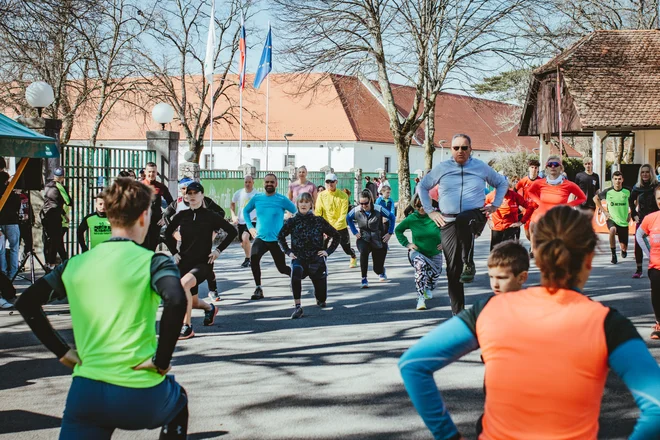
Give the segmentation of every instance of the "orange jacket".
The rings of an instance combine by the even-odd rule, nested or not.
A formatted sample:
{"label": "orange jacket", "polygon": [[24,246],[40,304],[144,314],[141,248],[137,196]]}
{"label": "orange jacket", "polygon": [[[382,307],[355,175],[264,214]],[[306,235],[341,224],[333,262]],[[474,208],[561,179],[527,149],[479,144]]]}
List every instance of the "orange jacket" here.
{"label": "orange jacket", "polygon": [[[532,200],[538,204],[538,208],[534,212],[531,219],[531,223],[536,223],[545,213],[554,207],[560,205],[578,206],[586,201],[586,197],[582,190],[574,183],[565,179],[560,184],[554,185],[548,184],[546,179],[538,179],[528,188],[527,193]],[[570,202],[568,200],[571,194],[575,195],[576,199]]]}
{"label": "orange jacket", "polygon": [[[519,222],[525,224],[532,215],[535,209],[533,205],[528,203],[522,196],[510,188],[506,194],[498,210],[490,215],[490,219],[492,222],[492,229],[496,231],[503,231],[511,227],[512,224]],[[495,196],[495,190],[486,195],[485,205],[492,204]],[[522,220],[519,220],[519,207],[527,208]]]}

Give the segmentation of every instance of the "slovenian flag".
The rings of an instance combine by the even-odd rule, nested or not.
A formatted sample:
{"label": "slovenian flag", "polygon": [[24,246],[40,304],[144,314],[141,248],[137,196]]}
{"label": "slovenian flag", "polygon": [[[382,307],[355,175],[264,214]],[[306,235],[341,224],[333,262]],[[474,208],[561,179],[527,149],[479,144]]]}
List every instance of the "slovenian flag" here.
{"label": "slovenian flag", "polygon": [[243,16],[241,16],[241,27],[239,43],[240,56],[239,73],[240,88],[243,89],[245,84],[246,64],[246,34]]}
{"label": "slovenian flag", "polygon": [[271,31],[270,26],[263,50],[259,66],[255,76],[254,84],[254,88],[258,89],[263,81],[272,69],[272,48]]}

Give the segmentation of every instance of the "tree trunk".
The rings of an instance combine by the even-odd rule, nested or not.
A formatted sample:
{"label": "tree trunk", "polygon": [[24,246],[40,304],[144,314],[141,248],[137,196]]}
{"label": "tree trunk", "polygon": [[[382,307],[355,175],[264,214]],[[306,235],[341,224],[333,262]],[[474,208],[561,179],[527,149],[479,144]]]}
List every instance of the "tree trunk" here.
{"label": "tree trunk", "polygon": [[435,105],[430,106],[428,115],[426,121],[426,131],[424,144],[425,154],[425,171],[433,169],[433,157],[435,150],[435,144],[434,140],[435,130],[435,123],[434,119],[435,115]]}
{"label": "tree trunk", "polygon": [[199,164],[203,149],[204,149],[204,144],[205,143],[192,140],[189,140],[189,150],[196,154],[195,155],[191,162]]}
{"label": "tree trunk", "polygon": [[624,152],[625,146],[625,136],[624,138],[623,136],[619,138],[619,144],[616,151],[617,151],[616,158],[616,163],[620,165],[622,163],[623,159]]}
{"label": "tree trunk", "polygon": [[626,163],[631,164],[635,163],[634,162],[635,142],[635,137],[633,134],[630,141],[629,146],[626,157]]}
{"label": "tree trunk", "polygon": [[397,215],[400,220],[404,217],[404,210],[410,203],[411,198],[410,175],[409,153],[410,145],[410,138],[395,138],[395,145],[397,150],[398,164],[398,175],[399,195]]}

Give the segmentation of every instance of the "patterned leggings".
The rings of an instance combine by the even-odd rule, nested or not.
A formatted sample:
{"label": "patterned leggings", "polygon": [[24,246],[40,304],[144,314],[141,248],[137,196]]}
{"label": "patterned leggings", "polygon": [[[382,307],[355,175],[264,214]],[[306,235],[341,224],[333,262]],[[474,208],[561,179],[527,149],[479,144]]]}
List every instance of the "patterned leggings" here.
{"label": "patterned leggings", "polygon": [[425,289],[433,290],[436,282],[438,281],[441,275],[442,267],[442,254],[439,254],[431,258],[426,257],[416,252],[414,254],[410,253],[409,257],[411,264],[415,269],[415,281],[418,297],[423,296]]}

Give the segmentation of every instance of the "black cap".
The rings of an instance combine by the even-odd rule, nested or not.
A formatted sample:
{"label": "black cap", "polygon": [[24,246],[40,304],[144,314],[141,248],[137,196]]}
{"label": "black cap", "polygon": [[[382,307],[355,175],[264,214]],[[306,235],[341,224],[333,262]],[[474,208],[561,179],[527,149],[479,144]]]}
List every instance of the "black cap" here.
{"label": "black cap", "polygon": [[204,189],[201,183],[197,182],[193,182],[187,185],[186,193],[188,193],[192,191],[197,192],[204,193]]}

